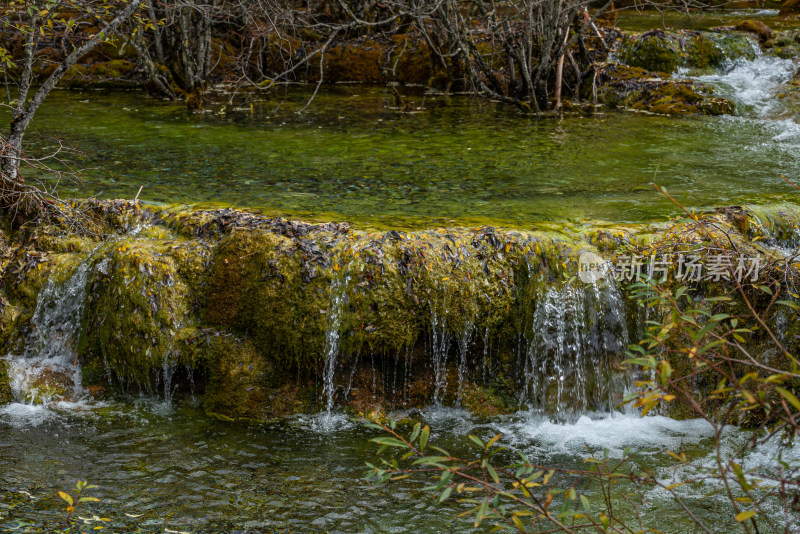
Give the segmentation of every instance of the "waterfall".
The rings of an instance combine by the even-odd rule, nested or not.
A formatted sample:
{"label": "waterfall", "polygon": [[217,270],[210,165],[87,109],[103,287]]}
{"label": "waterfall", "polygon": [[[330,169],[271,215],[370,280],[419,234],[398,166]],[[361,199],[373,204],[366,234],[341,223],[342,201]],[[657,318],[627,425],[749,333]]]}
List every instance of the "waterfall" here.
{"label": "waterfall", "polygon": [[756,47],[757,51],[754,59],[739,58],[728,63],[726,67],[722,72],[708,75],[698,76],[693,79],[715,86],[723,96],[731,99],[737,104],[737,111],[740,115],[761,118],[770,118],[781,112],[780,100],[774,97],[782,85],[791,80],[797,70],[797,64],[794,60],[762,55],[761,50]]}
{"label": "waterfall", "polygon": [[757,54],[754,59],[739,58],[733,61],[720,73],[695,77],[694,79],[714,86],[722,96],[735,102],[738,120],[755,121],[763,126],[769,136],[772,145],[795,153],[800,146],[800,126],[793,111],[787,108],[778,95],[784,85],[791,80],[797,71],[800,62],[795,59],[787,59],[764,55],[756,45]]}
{"label": "waterfall", "polygon": [[445,317],[439,317],[437,313],[433,310],[432,315],[432,359],[434,374],[435,385],[434,396],[434,404],[439,406],[446,391],[447,383],[447,358],[451,341],[451,335],[447,328]]}
{"label": "waterfall", "polygon": [[345,290],[350,277],[335,276],[332,281],[330,288],[331,302],[326,333],[325,356],[323,372],[323,395],[326,399],[326,423],[331,425],[335,393],[335,385],[334,381],[337,361],[340,350],[340,334],[342,310],[346,300]]}
{"label": "waterfall", "polygon": [[48,281],[38,296],[35,310],[31,320],[31,330],[26,340],[23,356],[8,356],[10,382],[16,399],[21,402],[35,402],[46,403],[63,400],[76,400],[82,396],[81,370],[77,360],[77,347],[80,327],[86,299],[88,280],[91,264],[85,259],[67,280],[59,284]]}
{"label": "waterfall", "polygon": [[531,323],[531,329],[524,337],[527,344],[523,359],[523,399],[531,409],[542,409],[555,412],[613,408],[615,394],[620,394],[624,388],[624,380],[613,371],[613,360],[621,354],[628,341],[624,298],[614,281],[601,281],[581,286],[548,287],[538,296]]}
{"label": "waterfall", "polygon": [[458,337],[457,343],[459,351],[458,380],[458,388],[457,395],[460,402],[463,397],[467,371],[467,359],[469,346],[472,336],[474,326],[471,322],[467,322],[462,333]]}

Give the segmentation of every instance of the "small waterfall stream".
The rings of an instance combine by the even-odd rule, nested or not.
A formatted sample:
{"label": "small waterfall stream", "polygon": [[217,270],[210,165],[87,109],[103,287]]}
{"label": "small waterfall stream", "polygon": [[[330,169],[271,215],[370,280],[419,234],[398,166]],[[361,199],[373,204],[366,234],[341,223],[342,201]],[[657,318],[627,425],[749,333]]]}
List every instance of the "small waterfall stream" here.
{"label": "small waterfall stream", "polygon": [[58,284],[48,281],[38,296],[37,303],[31,322],[32,328],[27,338],[24,353],[20,356],[8,356],[11,384],[16,400],[24,403],[29,402],[48,403],[63,400],[75,401],[84,394],[81,382],[81,370],[77,360],[77,349],[80,325],[83,315],[91,263],[84,259],[68,279]]}
{"label": "small waterfall stream", "polygon": [[531,331],[525,336],[526,344],[523,363],[523,400],[532,409],[554,412],[600,409],[611,410],[614,406],[614,394],[624,390],[624,377],[613,370],[613,359],[621,354],[628,342],[624,297],[615,283],[603,281],[579,287],[550,287],[540,296],[533,316]]}
{"label": "small waterfall stream", "polygon": [[337,362],[340,350],[340,334],[342,311],[343,307],[346,303],[346,290],[349,279],[347,276],[337,276],[332,279],[330,289],[331,301],[326,332],[326,337],[323,374],[323,395],[326,400],[326,409],[325,426],[333,426],[333,411],[335,396],[335,377]]}

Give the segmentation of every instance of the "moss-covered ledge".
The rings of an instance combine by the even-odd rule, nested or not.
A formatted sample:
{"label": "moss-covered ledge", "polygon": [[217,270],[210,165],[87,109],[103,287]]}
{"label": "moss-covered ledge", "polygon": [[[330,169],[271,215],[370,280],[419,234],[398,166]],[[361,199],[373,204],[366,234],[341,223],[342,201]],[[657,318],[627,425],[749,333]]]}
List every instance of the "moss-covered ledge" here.
{"label": "moss-covered ledge", "polygon": [[[707,236],[683,220],[653,225],[571,224],[543,223],[525,231],[490,227],[430,229],[412,232],[359,230],[346,223],[312,224],[230,209],[215,210],[139,205],[124,201],[72,202],[84,222],[84,234],[66,233],[56,224],[15,234],[2,278],[4,350],[22,345],[44,281],[60,282],[82,262],[89,262],[90,273],[79,348],[84,383],[95,394],[122,392],[164,394],[164,388],[191,391],[202,398],[208,413],[226,419],[264,420],[323,407],[322,388],[325,360],[334,357],[335,402],[357,412],[428,405],[435,400],[486,415],[508,412],[526,404],[549,409],[598,409],[627,343],[642,329],[642,316],[613,283],[585,284],[575,277],[580,253],[590,252],[606,258],[654,247],[702,247]],[[788,204],[720,210],[703,215],[726,237],[714,245],[774,260],[796,239],[800,208]],[[736,295],[731,284],[700,282],[694,288],[701,293]],[[547,378],[556,364],[563,367],[566,379],[560,385]],[[790,328],[785,332],[791,350],[800,350],[800,338]],[[758,347],[764,340],[757,332],[750,341]]]}

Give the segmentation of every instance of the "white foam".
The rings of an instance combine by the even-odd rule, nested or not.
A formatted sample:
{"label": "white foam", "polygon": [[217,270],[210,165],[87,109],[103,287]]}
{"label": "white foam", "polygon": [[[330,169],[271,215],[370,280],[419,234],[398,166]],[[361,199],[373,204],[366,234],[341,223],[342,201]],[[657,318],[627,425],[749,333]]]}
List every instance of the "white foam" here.
{"label": "white foam", "polygon": [[353,420],[343,413],[331,412],[321,412],[314,414],[299,414],[289,419],[297,427],[314,432],[324,434],[328,434],[353,428],[356,424]]}
{"label": "white foam", "polygon": [[56,414],[43,405],[33,405],[14,402],[0,407],[0,421],[18,428],[29,427],[35,427],[56,415]]}
{"label": "white foam", "polygon": [[522,449],[533,448],[538,452],[548,454],[565,454],[572,455],[586,453],[587,446],[594,451],[608,449],[612,456],[619,457],[627,446],[635,450],[652,449],[665,449],[676,450],[686,443],[697,443],[714,435],[713,428],[708,422],[698,419],[679,421],[661,416],[652,416],[642,417],[637,414],[616,413],[589,416],[585,414],[573,422],[554,422],[543,416],[531,414],[519,420],[497,426],[498,431],[503,432],[513,445]]}
{"label": "white foam", "polygon": [[694,79],[713,85],[726,97],[732,99],[737,105],[737,110],[742,114],[752,114],[758,117],[766,117],[776,112],[777,103],[775,95],[779,87],[790,80],[798,68],[794,60],[760,55],[752,60],[741,58],[733,61],[725,72],[695,77]]}

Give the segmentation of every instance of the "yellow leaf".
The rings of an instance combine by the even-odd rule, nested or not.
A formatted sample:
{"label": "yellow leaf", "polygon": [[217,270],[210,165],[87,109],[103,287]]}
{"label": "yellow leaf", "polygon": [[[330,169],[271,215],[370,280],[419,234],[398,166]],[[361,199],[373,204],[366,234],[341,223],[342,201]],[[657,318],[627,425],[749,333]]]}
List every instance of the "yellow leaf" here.
{"label": "yellow leaf", "polygon": [[751,518],[757,513],[753,510],[749,510],[749,511],[742,512],[736,515],[735,518],[736,521],[741,523]]}
{"label": "yellow leaf", "polygon": [[74,504],[73,498],[68,494],[62,491],[59,491],[58,494],[60,498],[66,502],[71,506]]}

